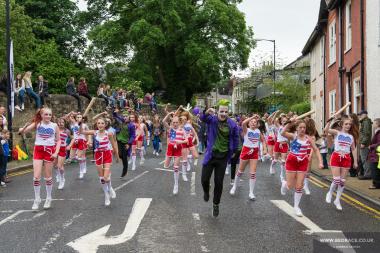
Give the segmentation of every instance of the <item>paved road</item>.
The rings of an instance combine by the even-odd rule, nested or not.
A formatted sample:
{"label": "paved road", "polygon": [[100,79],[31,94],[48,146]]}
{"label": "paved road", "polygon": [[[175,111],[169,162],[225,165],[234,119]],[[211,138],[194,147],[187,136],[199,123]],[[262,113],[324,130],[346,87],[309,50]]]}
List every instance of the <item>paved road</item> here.
{"label": "paved road", "polygon": [[[314,247],[318,247],[315,252],[339,252],[332,249],[333,243],[318,243],[324,238],[370,238],[377,239],[377,249],[379,249],[379,234],[351,235],[346,232],[380,232],[380,212],[362,200],[355,197],[346,196],[343,204],[343,212],[336,211],[333,205],[328,205],[324,201],[326,191],[324,183],[315,179],[311,186],[312,195],[302,197],[301,208],[305,217],[297,218],[291,213],[286,213],[287,208],[293,205],[293,195],[281,196],[278,176],[269,176],[268,163],[260,164],[256,188],[256,201],[248,201],[248,180],[246,175],[237,195],[232,198],[228,193],[230,186],[228,177],[225,182],[220,211],[220,216],[216,219],[211,216],[211,203],[204,203],[200,180],[200,168],[194,169],[187,182],[180,181],[179,195],[172,196],[173,175],[171,171],[157,170],[164,167],[160,164],[163,158],[148,158],[144,165],[129,173],[125,180],[119,179],[122,165],[116,164],[112,169],[113,186],[117,191],[117,197],[108,208],[104,207],[104,199],[94,165],[89,166],[87,177],[83,180],[77,180],[77,165],[67,166],[66,187],[63,191],[56,190],[57,184],[53,193],[54,201],[50,210],[34,213],[30,211],[33,197],[32,178],[31,173],[15,176],[12,183],[5,189],[0,189],[0,252],[77,252],[69,244],[86,249],[81,252],[132,252],[312,252]],[[374,245],[374,243],[361,243],[362,249],[356,252],[364,252],[362,247]],[[103,234],[95,235],[91,232],[104,228]],[[342,231],[346,234],[337,232],[330,234],[329,230]],[[126,229],[126,224],[130,215],[132,216]],[[44,186],[41,195],[45,195]],[[346,249],[341,252],[353,252]],[[131,214],[134,205],[136,210]]]}

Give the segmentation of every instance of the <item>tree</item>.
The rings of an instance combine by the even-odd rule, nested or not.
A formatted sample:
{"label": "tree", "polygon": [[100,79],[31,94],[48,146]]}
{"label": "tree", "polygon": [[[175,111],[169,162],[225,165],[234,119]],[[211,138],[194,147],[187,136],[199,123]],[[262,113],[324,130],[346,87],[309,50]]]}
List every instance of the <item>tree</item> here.
{"label": "tree", "polygon": [[73,57],[73,56],[83,52],[86,41],[84,37],[79,15],[80,13],[75,1],[69,0],[18,0],[17,3],[25,7],[25,12],[31,17],[33,22],[29,22],[32,26],[36,38],[42,41],[46,41],[54,39],[57,44],[60,51],[67,57]]}
{"label": "tree", "polygon": [[89,0],[87,17],[89,24],[98,24],[89,32],[89,38],[92,43],[92,50],[102,57],[111,57],[128,64],[129,70],[127,74],[131,80],[141,81],[145,90],[162,89],[166,91],[167,98],[177,103],[190,102],[194,92],[203,92],[211,90],[213,84],[224,78],[229,78],[232,70],[247,67],[250,50],[254,46],[252,29],[247,27],[243,13],[238,10],[237,5],[241,0],[207,0],[202,1],[182,0]]}
{"label": "tree", "polygon": [[[32,20],[29,16],[25,15],[23,7],[15,3],[15,1],[11,1],[11,11],[10,15],[12,24],[11,27],[11,37],[13,41],[14,55],[14,61],[16,66],[15,71],[18,72],[20,71],[31,53],[35,43],[35,38],[31,28],[29,25],[32,21]],[[6,53],[5,30],[5,11],[5,0],[0,0],[0,10],[2,10],[0,13],[0,23],[4,25],[0,25],[0,34],[4,35],[0,37],[0,58],[3,59],[1,63],[1,70],[5,71],[6,67]]]}

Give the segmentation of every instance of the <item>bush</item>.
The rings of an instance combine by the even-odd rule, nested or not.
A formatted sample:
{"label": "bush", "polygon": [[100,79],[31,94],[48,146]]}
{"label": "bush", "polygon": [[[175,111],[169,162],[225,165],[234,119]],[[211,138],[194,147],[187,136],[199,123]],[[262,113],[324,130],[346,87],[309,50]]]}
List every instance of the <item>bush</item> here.
{"label": "bush", "polygon": [[290,111],[297,113],[299,115],[307,112],[310,111],[311,105],[310,107],[310,102],[308,101],[306,101],[304,102],[292,105],[290,108]]}

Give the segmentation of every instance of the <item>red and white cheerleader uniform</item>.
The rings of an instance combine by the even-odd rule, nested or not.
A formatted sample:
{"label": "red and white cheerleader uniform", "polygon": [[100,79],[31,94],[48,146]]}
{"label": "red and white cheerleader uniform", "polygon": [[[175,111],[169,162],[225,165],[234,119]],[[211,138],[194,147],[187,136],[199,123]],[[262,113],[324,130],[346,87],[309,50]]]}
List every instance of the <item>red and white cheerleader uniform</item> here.
{"label": "red and white cheerleader uniform", "polygon": [[181,157],[182,153],[182,144],[177,144],[177,141],[184,141],[185,139],[185,134],[183,130],[178,128],[179,129],[175,129],[171,128],[168,132],[168,144],[167,151],[166,155],[169,157]]}
{"label": "red and white cheerleader uniform", "polygon": [[58,156],[62,157],[66,157],[66,151],[68,135],[67,130],[65,130],[60,132],[60,149],[58,155]]}
{"label": "red and white cheerleader uniform", "polygon": [[101,136],[98,130],[95,132],[95,136],[94,140],[95,142],[94,146],[95,148],[94,152],[95,158],[95,162],[97,166],[101,166],[107,164],[111,164],[112,162],[112,151],[110,147],[111,143],[109,139],[108,133],[106,130]]}
{"label": "red and white cheerleader uniform", "polygon": [[276,129],[274,125],[270,125],[267,130],[266,141],[268,146],[275,146],[276,140]]}
{"label": "red and white cheerleader uniform", "polygon": [[[79,131],[80,127],[78,123],[75,123],[71,125],[71,129],[73,133],[74,143],[72,147],[72,149],[85,150],[87,149],[87,140],[85,135],[84,134],[80,134]],[[82,128],[85,129],[86,127],[86,126],[83,122],[82,124]]]}
{"label": "red and white cheerleader uniform", "polygon": [[288,139],[285,137],[281,135],[282,131],[284,130],[284,126],[281,126],[278,130],[277,135],[277,139],[275,144],[274,151],[276,153],[287,153],[289,148],[288,143]]}

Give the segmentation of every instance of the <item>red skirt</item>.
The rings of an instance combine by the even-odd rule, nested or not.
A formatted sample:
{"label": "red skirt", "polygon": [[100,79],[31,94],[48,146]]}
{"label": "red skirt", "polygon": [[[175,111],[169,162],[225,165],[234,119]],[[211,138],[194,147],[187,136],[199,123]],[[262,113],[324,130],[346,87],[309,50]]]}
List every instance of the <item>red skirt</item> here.
{"label": "red skirt", "polygon": [[102,151],[95,151],[94,155],[95,157],[95,162],[97,166],[100,166],[106,164],[111,164],[112,162],[112,151],[110,150],[106,150]]}
{"label": "red skirt", "polygon": [[289,148],[287,143],[281,142],[283,143],[277,142],[275,143],[274,152],[277,153],[287,153]]}
{"label": "red skirt", "polygon": [[289,153],[287,157],[285,165],[286,171],[293,172],[306,172],[308,168],[309,158],[308,160],[308,155],[300,155],[298,156],[291,153]]}
{"label": "red skirt", "polygon": [[182,145],[180,144],[175,145],[177,146],[173,145],[175,144],[169,143],[167,149],[167,151],[166,156],[171,157],[181,157],[182,155]]}
{"label": "red skirt", "polygon": [[54,158],[52,158],[53,153],[54,155],[55,150],[55,146],[42,146],[36,145],[38,146],[34,146],[33,159],[36,160],[42,160],[48,162],[53,162],[54,160]]}
{"label": "red skirt", "polygon": [[347,154],[343,155],[337,152],[333,152],[330,159],[330,165],[331,167],[335,167],[349,169],[351,168],[351,164],[352,162],[350,154]]}
{"label": "red skirt", "polygon": [[259,148],[251,148],[244,146],[243,147],[240,155],[240,159],[243,160],[258,160],[259,154]]}
{"label": "red skirt", "polygon": [[73,145],[72,148],[72,149],[85,150],[87,149],[87,141],[82,139],[77,139],[79,140],[75,140]]}
{"label": "red skirt", "polygon": [[66,153],[67,155],[66,151],[66,147],[60,147],[58,155],[60,157],[66,157]]}

